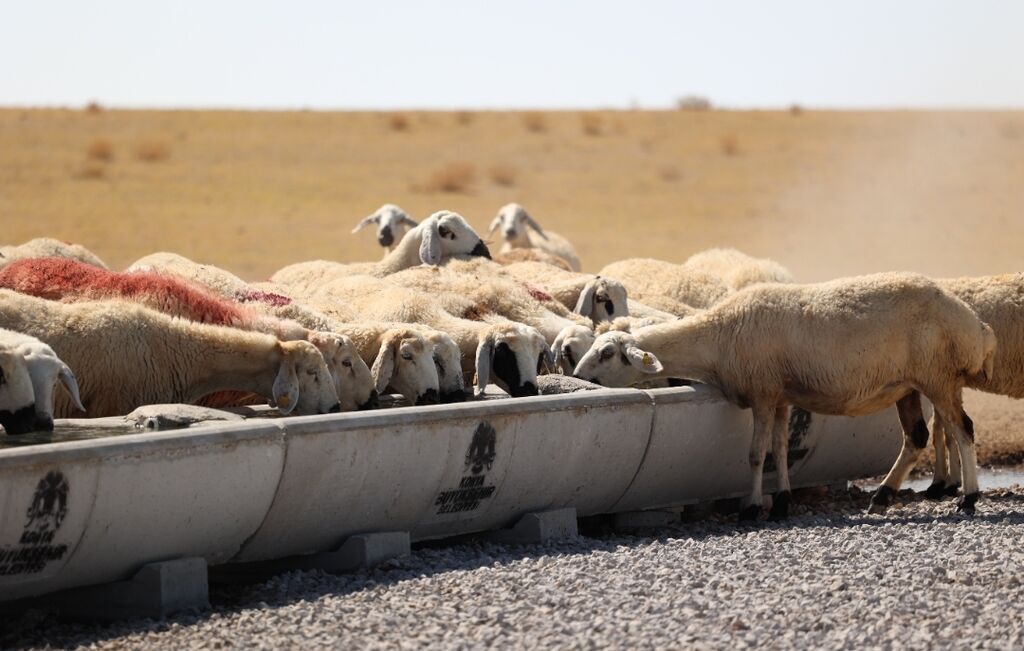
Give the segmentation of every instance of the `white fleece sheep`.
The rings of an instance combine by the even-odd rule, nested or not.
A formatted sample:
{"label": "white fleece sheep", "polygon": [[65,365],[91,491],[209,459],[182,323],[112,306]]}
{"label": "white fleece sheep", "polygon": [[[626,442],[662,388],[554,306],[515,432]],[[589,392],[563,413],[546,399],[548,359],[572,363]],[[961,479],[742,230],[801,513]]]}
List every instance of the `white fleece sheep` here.
{"label": "white fleece sheep", "polygon": [[375,212],[361,220],[352,231],[353,235],[369,225],[375,225],[378,244],[385,249],[385,253],[392,251],[397,243],[401,241],[407,232],[418,225],[405,211],[393,204],[386,204],[378,208]]}
{"label": "white fleece sheep", "polygon": [[708,273],[719,277],[732,292],[750,285],[763,282],[793,283],[794,279],[791,273],[781,265],[773,260],[754,258],[733,248],[712,248],[693,255],[684,262],[683,267]]}
{"label": "white fleece sheep", "polygon": [[677,264],[648,258],[633,258],[614,262],[605,266],[598,274],[603,277],[615,278],[625,286],[631,298],[651,307],[683,317],[692,315],[695,309],[705,309],[724,299],[731,292],[724,281],[716,275],[698,269],[689,269]]}
{"label": "white fleece sheep", "polygon": [[504,266],[521,262],[539,262],[562,269],[566,271],[572,271],[570,265],[563,258],[539,249],[511,249],[506,251],[502,251],[492,254],[492,258],[495,262]]}
{"label": "white fleece sheep", "polygon": [[148,271],[170,273],[207,287],[223,297],[236,301],[239,295],[246,293],[250,287],[246,282],[231,272],[209,264],[199,263],[179,254],[171,252],[157,252],[143,257],[131,264],[126,270],[127,272]]}
{"label": "white fleece sheep", "polygon": [[101,259],[82,245],[63,242],[54,238],[40,237],[28,241],[20,245],[13,245],[0,247],[0,268],[17,259],[32,258],[57,257],[74,259],[87,264],[105,269],[109,268]]}
{"label": "white fleece sheep", "polygon": [[[249,391],[272,399],[282,413],[325,413],[339,410],[337,394],[323,357],[313,344],[304,341],[282,342],[269,335],[175,319],[130,302],[115,300],[64,304],[0,290],[0,326],[31,335],[48,344],[77,374],[81,400],[91,417],[125,414],[142,405],[181,402],[191,403],[216,391]],[[73,413],[71,402],[59,395],[55,401],[55,415],[65,417]]]}
{"label": "white fleece sheep", "polygon": [[31,378],[33,391],[35,398],[35,423],[33,429],[51,431],[53,427],[54,401],[54,387],[59,382],[63,386],[75,407],[81,411],[85,411],[80,398],[77,380],[71,368],[59,358],[52,348],[35,337],[8,329],[0,328],[0,346],[21,355],[25,361]]}
{"label": "white fleece sheep", "polygon": [[[941,279],[936,282],[968,304],[982,320],[992,328],[998,340],[991,376],[974,375],[967,378],[966,387],[986,392],[1003,395],[1018,399],[1024,398],[1024,272],[996,276]],[[934,500],[946,495],[955,495],[960,485],[961,472],[960,459],[955,450],[949,452],[945,434],[946,424],[936,410],[932,423],[933,444],[935,449],[934,474],[933,482],[926,494]]]}
{"label": "white fleece sheep", "polygon": [[34,429],[37,416],[31,375],[23,355],[0,345],[0,425],[9,436],[30,432]]}
{"label": "white fleece sheep", "polygon": [[363,277],[337,279],[322,288],[311,301],[329,311],[331,303],[340,302],[369,319],[423,324],[447,333],[459,347],[463,373],[470,375],[476,370],[478,393],[492,380],[513,397],[538,394],[537,374],[541,363],[548,360],[547,343],[536,329],[492,315],[482,317],[483,322],[456,317],[442,308],[435,299],[405,287],[397,286],[386,280]]}
{"label": "white fleece sheep", "polygon": [[352,275],[363,275],[382,277],[422,264],[435,266],[454,255],[476,256],[490,258],[490,252],[477,234],[461,216],[449,211],[438,211],[409,231],[390,253],[377,263],[370,262],[345,264],[321,260],[309,261],[286,266],[272,276],[270,281],[280,284],[301,295],[308,294],[308,289],[337,278]]}
{"label": "white fleece sheep", "polygon": [[875,412],[896,403],[904,431],[903,451],[872,501],[873,511],[883,510],[928,441],[918,392],[925,394],[953,433],[964,462],[964,495],[958,507],[973,512],[978,493],[972,423],[963,410],[961,394],[967,376],[992,373],[996,342],[994,333],[965,303],[921,275],[894,272],[808,285],[760,284],[742,290],[701,315],[628,333],[613,331],[600,335],[574,371],[576,376],[610,386],[626,386],[645,376],[666,376],[692,379],[719,387],[730,402],[753,410],[754,432],[749,455],[753,478],[750,505],[743,515],[755,518],[760,508],[763,464],[769,439],[779,472],[779,491],[772,515],[784,516],[788,509],[789,481],[786,461],[790,404],[817,413],[855,416]]}
{"label": "white fleece sheep", "polygon": [[516,203],[509,203],[501,208],[489,227],[489,234],[500,228],[504,241],[501,253],[514,249],[539,249],[563,259],[573,271],[581,271],[581,266],[579,257],[571,243],[564,237],[555,232],[543,230],[536,220],[532,218],[522,206]]}

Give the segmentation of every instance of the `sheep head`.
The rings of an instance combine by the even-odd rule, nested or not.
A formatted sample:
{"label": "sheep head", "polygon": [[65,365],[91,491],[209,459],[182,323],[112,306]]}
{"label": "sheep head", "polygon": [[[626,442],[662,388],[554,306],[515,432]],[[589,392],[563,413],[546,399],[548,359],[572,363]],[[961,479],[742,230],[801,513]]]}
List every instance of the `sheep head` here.
{"label": "sheep head", "polygon": [[518,397],[538,394],[537,375],[545,368],[554,366],[551,354],[541,333],[534,328],[520,324],[508,323],[489,326],[481,335],[476,353],[477,390],[480,394],[492,380],[511,396]]}
{"label": "sheep head", "polygon": [[461,360],[461,352],[458,345],[450,335],[441,331],[431,330],[424,335],[433,347],[433,357],[439,380],[440,399],[441,403],[463,402],[466,398],[465,382],[462,371]]}
{"label": "sheep head", "polygon": [[563,374],[571,375],[576,365],[591,347],[595,339],[594,331],[584,326],[578,325],[570,325],[561,330],[556,337],[551,347],[551,352],[555,367]]}
{"label": "sheep head", "polygon": [[397,328],[386,331],[380,338],[381,344],[377,355],[371,367],[371,371],[378,393],[383,393],[389,386],[395,391],[401,394],[413,405],[437,404],[439,400],[439,381],[433,356],[434,348],[421,334],[413,330]]}
{"label": "sheep head", "polygon": [[402,239],[406,232],[418,225],[405,211],[393,204],[385,204],[372,214],[360,221],[351,233],[355,233],[372,224],[376,226],[378,243],[383,247],[389,248]]}
{"label": "sheep head", "polygon": [[463,255],[491,258],[489,250],[477,233],[472,229],[462,216],[450,211],[439,211],[432,215],[411,232],[417,232],[420,239],[419,253],[421,261],[425,264],[436,266],[452,256]]}
{"label": "sheep head", "polygon": [[591,319],[595,325],[604,321],[608,321],[629,314],[626,288],[620,282],[613,279],[597,276],[593,279],[588,281],[581,292],[574,310],[575,312]]}
{"label": "sheep head", "polygon": [[547,236],[539,225],[519,203],[509,203],[501,208],[489,227],[489,234],[500,229],[504,238],[508,242],[522,246],[528,247],[530,244],[526,229],[531,228],[543,238],[547,240]]}
{"label": "sheep head", "polygon": [[30,376],[35,397],[36,421],[34,430],[53,431],[54,389],[58,382],[67,393],[78,411],[86,412],[81,400],[77,380],[70,367],[59,358],[51,347],[42,342],[22,344],[16,348],[24,357]]}
{"label": "sheep head", "polygon": [[591,347],[577,364],[573,374],[576,378],[607,386],[616,387],[629,386],[639,381],[643,375],[652,375],[664,371],[663,366],[655,355],[638,347],[635,337],[627,332],[617,331],[609,331],[597,337]]}
{"label": "sheep head", "polygon": [[0,424],[8,435],[22,434],[33,430],[36,417],[35,401],[31,378],[25,360],[21,355],[3,348],[0,352]]}
{"label": "sheep head", "polygon": [[323,356],[335,386],[342,411],[348,411],[372,408],[378,406],[378,394],[369,368],[359,355],[359,351],[352,340],[346,335],[328,332],[311,331],[308,340],[316,346]]}
{"label": "sheep head", "polygon": [[319,414],[339,411],[340,407],[334,383],[321,353],[311,342],[301,341],[279,342],[280,366],[272,388],[273,405],[284,415],[294,412],[296,415]]}

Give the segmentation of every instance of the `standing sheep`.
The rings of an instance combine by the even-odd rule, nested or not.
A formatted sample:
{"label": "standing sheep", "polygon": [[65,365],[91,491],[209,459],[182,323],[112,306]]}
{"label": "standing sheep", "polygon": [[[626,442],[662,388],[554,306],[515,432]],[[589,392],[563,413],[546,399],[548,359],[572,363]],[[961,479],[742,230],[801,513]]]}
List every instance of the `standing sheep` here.
{"label": "standing sheep", "polygon": [[353,235],[371,224],[376,226],[378,244],[385,249],[385,254],[393,250],[397,242],[401,241],[407,232],[418,225],[405,211],[393,204],[385,204],[372,214],[360,221],[352,231]]}
{"label": "standing sheep", "polygon": [[0,425],[8,435],[18,435],[32,431],[35,427],[37,416],[32,380],[24,356],[0,344]]}
{"label": "standing sheep", "polygon": [[682,265],[686,268],[705,272],[720,277],[731,291],[736,291],[752,284],[763,282],[794,283],[794,279],[789,271],[773,260],[753,258],[733,248],[712,248],[693,255]]}
{"label": "standing sheep", "polygon": [[38,430],[52,431],[54,426],[54,389],[58,381],[62,384],[76,409],[84,412],[86,408],[82,405],[76,378],[70,367],[60,359],[51,347],[34,337],[0,327],[0,346],[19,355],[25,360],[31,380],[35,401],[35,421],[33,429]]}
{"label": "standing sheep", "polygon": [[[974,375],[967,378],[967,388],[1019,399],[1024,397],[1024,272],[997,276],[944,279],[935,281],[969,305],[985,323],[992,328],[998,341],[993,364],[993,372],[989,377]],[[937,410],[933,418],[933,443],[935,450],[935,462],[933,482],[925,492],[929,498],[938,499],[945,495],[955,496],[960,485],[960,459],[955,450],[949,451],[945,433],[947,425]]]}
{"label": "standing sheep", "polygon": [[787,515],[790,496],[787,462],[789,408],[791,404],[816,413],[854,416],[876,412],[896,402],[904,433],[903,450],[872,501],[872,512],[883,512],[897,486],[905,479],[928,440],[921,407],[920,394],[925,394],[952,432],[964,463],[964,493],[958,508],[971,513],[979,496],[972,422],[963,410],[961,393],[967,376],[982,374],[991,378],[996,341],[992,330],[962,301],[921,275],[892,273],[866,276],[810,285],[761,284],[740,291],[701,315],[628,333],[616,331],[601,334],[575,369],[575,376],[610,386],[630,385],[645,376],[668,376],[692,379],[719,387],[729,402],[752,409],[754,423],[750,457],[753,480],[749,505],[740,518],[756,518],[761,506],[763,465],[769,439],[778,469],[779,490],[772,508],[774,518]]}
{"label": "standing sheep", "polygon": [[19,259],[30,258],[57,257],[71,259],[103,269],[108,269],[107,265],[97,256],[81,245],[68,243],[51,238],[35,238],[20,245],[0,247],[0,267]]}
{"label": "standing sheep", "polygon": [[550,231],[544,231],[522,206],[516,203],[509,203],[501,208],[489,227],[489,234],[500,229],[505,242],[501,250],[502,253],[515,249],[539,249],[565,260],[572,271],[581,271],[581,265],[578,255],[570,242],[560,234]]}
{"label": "standing sheep", "polygon": [[[338,411],[340,407],[331,377],[322,356],[313,344],[304,341],[282,342],[269,335],[185,321],[121,300],[63,304],[0,289],[0,326],[34,336],[49,345],[68,365],[77,370],[81,401],[91,416],[123,415],[142,405],[180,402],[193,403],[209,393],[232,390],[249,391],[272,399],[282,413],[312,414]],[[65,417],[73,413],[72,405],[62,396],[55,403],[55,415]]]}

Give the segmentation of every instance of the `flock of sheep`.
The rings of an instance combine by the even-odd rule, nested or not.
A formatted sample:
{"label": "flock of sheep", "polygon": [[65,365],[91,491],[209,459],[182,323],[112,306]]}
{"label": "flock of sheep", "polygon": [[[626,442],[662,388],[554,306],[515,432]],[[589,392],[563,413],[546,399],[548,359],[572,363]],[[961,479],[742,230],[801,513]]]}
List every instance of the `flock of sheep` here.
{"label": "flock of sheep", "polygon": [[464,218],[443,210],[418,223],[391,203],[360,222],[354,231],[373,225],[386,255],[377,262],[346,264],[319,260],[286,266],[264,283],[247,283],[230,272],[168,252],[145,256],[123,272],[113,272],[85,248],[44,238],[0,249],[0,423],[9,434],[53,427],[54,417],[119,415],[150,403],[198,403],[224,407],[267,401],[283,414],[315,414],[375,407],[380,393],[400,393],[412,405],[459,401],[493,383],[514,397],[538,394],[538,374],[555,371],[609,387],[691,380],[718,386],[729,401],[752,410],[751,495],[741,519],[758,518],[762,503],[762,472],[769,444],[778,469],[778,491],[772,500],[771,517],[786,517],[790,498],[787,464],[789,410],[792,405],[823,414],[862,415],[896,405],[904,434],[903,449],[872,501],[872,512],[884,512],[930,437],[920,396],[934,406],[935,477],[928,493],[933,499],[963,491],[957,507],[972,513],[978,496],[973,424],[961,405],[964,386],[1021,398],[1024,387],[1024,274],[937,281],[912,273],[890,273],[797,285],[783,266],[726,248],[700,252],[681,264],[648,259],[627,259],[608,265],[597,274],[584,274],[570,241],[541,227],[518,203],[502,207],[490,226],[505,242],[494,255]]}

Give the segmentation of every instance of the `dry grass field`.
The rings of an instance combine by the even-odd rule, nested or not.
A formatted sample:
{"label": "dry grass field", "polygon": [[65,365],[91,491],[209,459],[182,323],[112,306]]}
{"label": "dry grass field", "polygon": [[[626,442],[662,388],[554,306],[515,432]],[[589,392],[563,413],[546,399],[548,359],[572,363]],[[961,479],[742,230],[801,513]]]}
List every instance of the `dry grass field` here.
{"label": "dry grass field", "polygon": [[[800,110],[769,112],[683,111],[370,113],[181,111],[113,111],[94,106],[81,110],[0,109],[0,243],[15,243],[44,234],[87,245],[116,269],[156,250],[171,250],[232,269],[243,277],[260,280],[287,263],[319,257],[345,261],[378,258],[381,254],[370,233],[348,234],[355,222],[385,202],[398,203],[418,218],[440,208],[456,209],[482,230],[504,202],[522,202],[541,223],[572,238],[589,271],[622,257],[647,256],[679,261],[707,246],[732,245],[752,254],[776,258],[805,281],[896,268],[947,276],[1017,271],[1024,242],[1024,112],[827,112]],[[1015,459],[1021,438],[1024,412],[1002,398],[975,397],[983,458]]]}

